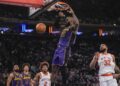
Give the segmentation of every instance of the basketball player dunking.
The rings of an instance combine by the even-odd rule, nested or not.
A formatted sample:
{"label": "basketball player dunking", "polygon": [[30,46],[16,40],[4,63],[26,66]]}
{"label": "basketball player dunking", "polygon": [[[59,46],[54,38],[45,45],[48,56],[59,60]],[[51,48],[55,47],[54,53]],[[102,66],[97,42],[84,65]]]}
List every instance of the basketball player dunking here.
{"label": "basketball player dunking", "polygon": [[37,73],[33,80],[32,81],[33,86],[36,86],[36,82],[39,82],[39,85],[37,86],[51,86],[51,74],[48,72],[49,64],[48,62],[42,62],[40,65],[41,72]]}
{"label": "basketball player dunking", "polygon": [[22,69],[23,67],[23,71],[21,75],[22,77],[22,86],[31,86],[31,73],[29,71],[30,65],[28,63],[24,63],[26,64],[23,64]]}
{"label": "basketball player dunking", "polygon": [[[115,56],[107,52],[108,50],[108,48],[106,44],[101,44],[100,47],[100,52],[95,53],[95,55],[92,60],[90,64],[90,68],[93,68],[94,69],[96,64],[98,63],[99,69],[99,78],[100,86],[118,86],[116,79],[117,78],[119,78],[120,76],[120,70],[117,66],[115,62]],[[119,73],[117,74],[115,74],[115,71]]]}
{"label": "basketball player dunking", "polygon": [[7,80],[7,82],[6,86],[22,86],[21,75],[19,72],[19,66],[18,65],[14,65],[13,70],[12,74],[11,72]]}
{"label": "basketball player dunking", "polygon": [[78,32],[79,23],[78,19],[75,14],[71,7],[68,5],[63,9],[66,9],[61,11],[60,10],[59,15],[64,17],[65,15],[66,17],[65,21],[62,21],[63,25],[59,25],[62,27],[59,29],[63,30],[61,31],[61,35],[56,49],[54,55],[52,62],[52,81],[54,82],[56,81],[57,73],[58,73],[60,68],[64,65],[71,53],[69,53],[71,44],[74,44],[75,43],[76,35],[77,30]]}

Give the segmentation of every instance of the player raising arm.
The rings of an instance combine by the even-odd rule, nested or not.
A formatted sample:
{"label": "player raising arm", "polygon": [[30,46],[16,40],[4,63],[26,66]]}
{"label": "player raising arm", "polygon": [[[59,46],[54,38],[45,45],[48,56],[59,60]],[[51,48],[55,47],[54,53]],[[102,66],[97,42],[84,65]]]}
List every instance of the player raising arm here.
{"label": "player raising arm", "polygon": [[[95,53],[95,55],[92,60],[90,64],[90,67],[91,69],[95,69],[96,64],[98,64],[99,68],[99,78],[100,86],[118,86],[117,82],[115,78],[119,78],[120,76],[120,70],[117,66],[115,62],[115,58],[114,55],[113,55],[109,53],[108,52],[108,48],[106,44],[101,44],[100,47],[100,52]],[[118,73],[117,75],[115,72],[115,71]]]}

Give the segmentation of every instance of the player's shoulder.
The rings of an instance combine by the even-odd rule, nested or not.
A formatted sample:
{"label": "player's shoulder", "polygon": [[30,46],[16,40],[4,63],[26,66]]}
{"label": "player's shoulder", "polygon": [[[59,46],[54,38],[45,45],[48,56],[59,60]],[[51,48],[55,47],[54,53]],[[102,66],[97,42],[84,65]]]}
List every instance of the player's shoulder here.
{"label": "player's shoulder", "polygon": [[50,74],[52,73],[48,72],[49,75],[52,75]]}
{"label": "player's shoulder", "polygon": [[12,71],[9,75],[9,77],[14,77],[15,75]]}
{"label": "player's shoulder", "polygon": [[40,77],[41,76],[41,72],[39,72],[35,75],[38,76]]}
{"label": "player's shoulder", "polygon": [[100,55],[100,53],[99,52],[95,52],[94,55],[94,57],[93,58],[97,60],[99,59]]}
{"label": "player's shoulder", "polygon": [[109,55],[114,59],[115,59],[115,55],[111,53],[108,53],[108,55]]}
{"label": "player's shoulder", "polygon": [[111,53],[108,53],[108,55],[112,55],[110,56],[115,57],[115,55]]}
{"label": "player's shoulder", "polygon": [[94,55],[98,57],[99,57],[101,53],[99,52],[95,52],[95,54]]}

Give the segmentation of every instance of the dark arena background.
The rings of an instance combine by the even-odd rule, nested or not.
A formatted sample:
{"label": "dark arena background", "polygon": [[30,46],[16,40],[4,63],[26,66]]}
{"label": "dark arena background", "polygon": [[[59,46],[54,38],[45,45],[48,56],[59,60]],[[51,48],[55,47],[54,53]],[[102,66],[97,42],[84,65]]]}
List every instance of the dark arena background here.
{"label": "dark arena background", "polygon": [[[25,0],[20,0],[20,2],[13,3],[12,0],[0,0],[0,86],[6,86],[7,79],[10,73],[12,72],[14,64],[18,64],[20,68],[20,71],[22,71],[22,66],[25,62],[30,64],[30,71],[32,75],[32,79],[33,79],[36,73],[40,71],[39,66],[40,62],[46,61],[49,62],[50,66],[49,70],[51,73],[52,69],[52,61],[55,49],[56,49],[60,36],[60,32],[61,30],[55,25],[57,17],[57,12],[55,11],[50,11],[52,12],[47,11],[48,8],[51,3],[55,2],[55,0],[45,0],[46,2],[44,6],[42,6],[38,7],[39,4],[35,4],[31,2],[29,3],[23,4],[22,1],[24,1]],[[56,79],[56,86],[99,86],[98,73],[98,67],[97,65],[96,70],[89,69],[89,65],[93,57],[95,52],[99,51],[100,44],[105,43],[108,47],[108,52],[109,52],[115,55],[116,60],[116,64],[120,67],[120,10],[120,4],[119,6],[120,1],[118,0],[66,0],[62,0],[65,2],[70,5],[73,9],[80,22],[79,29],[77,33],[77,37],[75,45],[72,46],[71,51],[71,57],[69,58],[65,68],[61,69],[61,71],[64,71],[64,75],[60,72],[59,72]],[[36,24],[41,23],[39,22],[46,24],[46,32],[44,33],[37,33],[36,30]],[[117,81],[119,85],[120,86],[120,81],[118,77]],[[18,4],[21,2],[22,4]]]}

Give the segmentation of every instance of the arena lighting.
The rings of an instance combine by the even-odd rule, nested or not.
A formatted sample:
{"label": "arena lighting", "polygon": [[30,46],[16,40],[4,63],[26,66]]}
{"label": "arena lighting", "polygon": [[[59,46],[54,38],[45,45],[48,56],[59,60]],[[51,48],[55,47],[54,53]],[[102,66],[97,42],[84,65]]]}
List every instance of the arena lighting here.
{"label": "arena lighting", "polygon": [[107,36],[108,34],[108,32],[104,32],[103,34],[102,32],[102,36]]}
{"label": "arena lighting", "polygon": [[[101,36],[108,36],[108,32],[104,32],[104,34],[103,32]],[[93,33],[93,36],[98,36],[98,34],[97,33]]]}
{"label": "arena lighting", "polygon": [[9,30],[9,28],[5,27],[0,27],[0,31],[4,31],[5,32]]}
{"label": "arena lighting", "polygon": [[22,25],[22,32],[27,32],[28,33],[33,32],[33,29],[28,29],[26,24],[22,24],[21,27]]}
{"label": "arena lighting", "polygon": [[94,33],[93,36],[97,36],[97,33]]}
{"label": "arena lighting", "polygon": [[4,31],[0,31],[1,34],[4,34]]}
{"label": "arena lighting", "polygon": [[[59,31],[53,31],[50,33],[55,34],[59,34],[61,32]],[[83,35],[83,32],[77,32],[76,35]]]}
{"label": "arena lighting", "polygon": [[20,33],[20,35],[25,35],[25,33]]}
{"label": "arena lighting", "polygon": [[84,32],[78,32],[75,34],[80,35],[84,34],[82,33]]}
{"label": "arena lighting", "polygon": [[115,24],[113,24],[113,26],[118,26]]}
{"label": "arena lighting", "polygon": [[59,34],[61,32],[59,31],[53,31],[50,33],[55,34]]}

